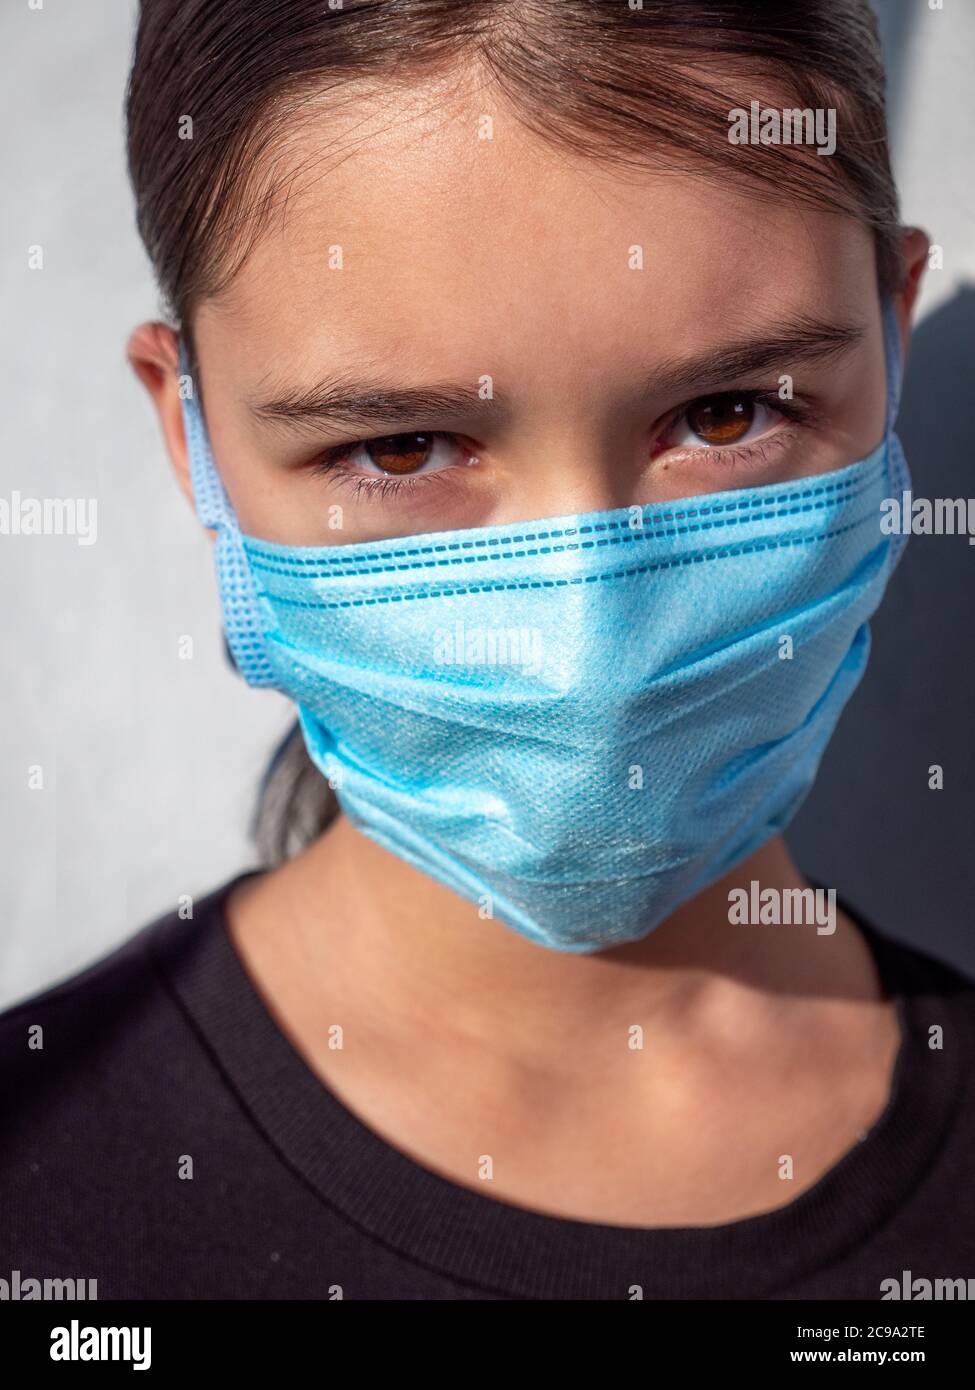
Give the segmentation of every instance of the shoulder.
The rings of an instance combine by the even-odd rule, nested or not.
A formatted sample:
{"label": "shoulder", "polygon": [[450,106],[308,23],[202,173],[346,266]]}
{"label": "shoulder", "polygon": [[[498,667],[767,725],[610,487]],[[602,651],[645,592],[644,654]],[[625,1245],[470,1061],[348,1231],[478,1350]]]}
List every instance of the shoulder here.
{"label": "shoulder", "polygon": [[100,1092],[111,1093],[138,1060],[143,1077],[151,1072],[153,1053],[160,1045],[174,1046],[185,1027],[160,962],[177,953],[194,951],[218,926],[219,907],[236,878],[211,890],[195,902],[192,918],[173,910],[151,919],[116,947],[76,973],[0,1011],[0,1129],[16,1128],[27,1107],[34,1115],[84,1093],[92,1103]]}
{"label": "shoulder", "polygon": [[75,973],[9,1005],[0,1011],[0,1037],[6,1037],[37,1020],[84,1007],[96,998],[101,1000],[123,992],[135,977],[144,974],[150,968],[146,948],[147,938],[157,930],[159,925],[173,915],[166,913],[145,924],[118,945]]}
{"label": "shoulder", "polygon": [[[209,1044],[200,1018],[221,1018],[230,956],[224,941],[222,903],[235,879],[193,902],[192,914],[175,910],[154,919],[88,967],[4,1011],[0,1023],[0,1262],[34,1276],[79,1269],[111,1297],[185,1297],[187,1288],[232,1288],[238,1261],[216,1272],[199,1254],[200,1244],[237,1241],[239,1261],[247,1261],[248,1215],[257,1210],[277,1174],[266,1163],[265,1141],[244,1111]],[[247,1174],[248,1193],[228,1208],[235,1175]],[[195,989],[196,1013],[186,1001]]]}
{"label": "shoulder", "polygon": [[886,934],[860,917],[856,921],[873,953],[887,997],[897,1001],[908,1046],[899,1063],[901,1069],[912,1067],[923,1074],[930,1102],[933,1090],[949,1099],[955,1129],[975,1138],[975,1097],[967,1085],[967,1077],[975,1063],[975,979],[964,965],[953,963],[918,944],[908,943]]}
{"label": "shoulder", "polygon": [[958,999],[970,1004],[975,996],[975,968],[952,962],[919,944],[902,940],[888,934],[859,914],[847,909],[870,945],[885,985],[890,993],[915,998],[934,997],[948,999]]}

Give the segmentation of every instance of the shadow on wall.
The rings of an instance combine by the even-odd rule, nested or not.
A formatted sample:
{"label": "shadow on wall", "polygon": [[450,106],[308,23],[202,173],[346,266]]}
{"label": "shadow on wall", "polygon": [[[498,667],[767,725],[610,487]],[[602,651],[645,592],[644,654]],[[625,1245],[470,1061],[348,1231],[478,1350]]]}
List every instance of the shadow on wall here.
{"label": "shadow on wall", "polygon": [[[817,783],[786,836],[799,864],[821,884],[832,886],[885,933],[918,944],[975,975],[975,934],[972,930],[975,895],[975,626],[975,548],[965,535],[912,535],[872,625],[873,647],[866,674],[843,716],[825,756]],[[914,329],[897,424],[910,470],[914,498],[975,498],[971,432],[964,406],[971,391],[972,344],[975,340],[975,288],[966,287]],[[933,765],[943,767],[943,791],[928,787]]]}

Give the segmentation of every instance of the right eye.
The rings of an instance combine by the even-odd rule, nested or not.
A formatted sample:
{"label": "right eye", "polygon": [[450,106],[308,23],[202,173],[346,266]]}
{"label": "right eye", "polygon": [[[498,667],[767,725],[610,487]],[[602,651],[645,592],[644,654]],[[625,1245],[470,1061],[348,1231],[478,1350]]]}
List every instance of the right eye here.
{"label": "right eye", "polygon": [[338,465],[349,471],[361,472],[364,476],[405,477],[438,472],[453,465],[456,461],[450,448],[443,445],[449,441],[457,448],[453,435],[436,432],[411,432],[356,441],[327,450],[322,458],[327,466]]}

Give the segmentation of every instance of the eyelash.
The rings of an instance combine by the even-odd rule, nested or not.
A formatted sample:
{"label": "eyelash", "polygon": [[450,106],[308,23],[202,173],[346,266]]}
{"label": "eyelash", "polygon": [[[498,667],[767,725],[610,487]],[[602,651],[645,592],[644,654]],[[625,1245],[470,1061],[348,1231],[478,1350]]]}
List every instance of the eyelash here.
{"label": "eyelash", "polygon": [[[437,481],[448,482],[455,465],[428,474],[399,477],[372,477],[344,467],[344,460],[362,445],[387,436],[373,436],[329,449],[315,459],[310,467],[314,473],[332,475],[335,481],[351,488],[354,499],[364,495],[381,500],[407,491],[412,494],[419,485]],[[754,405],[761,405],[782,415],[794,425],[807,428],[816,423],[817,415],[811,407],[796,401],[783,401],[776,392],[742,391],[716,394],[732,394]],[[712,456],[719,455],[722,467],[731,468],[753,461],[758,457],[767,460],[767,451],[777,436],[763,436],[744,447],[713,446],[705,452]],[[688,403],[678,409],[668,422],[667,429],[672,429],[690,407],[703,397]],[[457,437],[447,431],[410,431],[427,434],[433,439],[450,440]]]}

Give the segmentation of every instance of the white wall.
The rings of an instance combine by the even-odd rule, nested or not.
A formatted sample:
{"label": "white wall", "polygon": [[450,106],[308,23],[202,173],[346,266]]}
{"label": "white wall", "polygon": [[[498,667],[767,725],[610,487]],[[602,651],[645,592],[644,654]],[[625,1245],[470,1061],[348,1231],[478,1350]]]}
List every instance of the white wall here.
{"label": "white wall", "polygon": [[[277,693],[248,690],[224,663],[210,544],[173,480],[148,399],[124,359],[124,344],[133,325],[159,314],[158,296],[134,224],[133,202],[125,170],[122,108],[134,25],[135,5],[114,0],[44,0],[42,11],[29,10],[27,0],[5,0],[0,11],[0,127],[3,132],[0,213],[0,300],[3,310],[0,495],[97,498],[97,543],[85,547],[69,536],[0,537],[4,678],[0,727],[0,1001],[10,1001],[80,966],[173,903],[177,892],[201,893],[250,861],[245,834],[259,772],[291,709]],[[195,637],[196,660],[176,659],[181,634]],[[43,767],[44,792],[27,790],[28,766]],[[28,247],[43,247],[43,271],[28,270]]]}

